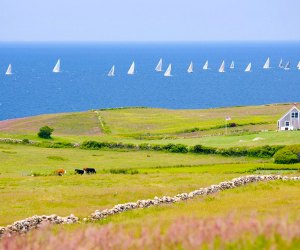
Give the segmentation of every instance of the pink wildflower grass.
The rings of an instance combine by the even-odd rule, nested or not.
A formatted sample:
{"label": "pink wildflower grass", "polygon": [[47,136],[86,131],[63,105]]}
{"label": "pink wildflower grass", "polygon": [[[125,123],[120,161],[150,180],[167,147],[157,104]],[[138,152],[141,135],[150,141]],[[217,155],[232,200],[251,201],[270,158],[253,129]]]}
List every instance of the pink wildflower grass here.
{"label": "pink wildflower grass", "polygon": [[93,249],[177,249],[286,249],[299,249],[300,239],[300,220],[291,221],[286,217],[274,217],[263,220],[261,220],[256,217],[244,219],[237,219],[233,215],[223,218],[196,219],[186,218],[179,218],[166,228],[162,223],[157,225],[155,228],[145,225],[137,230],[129,230],[121,226],[111,224],[100,227],[89,226],[71,231],[60,229],[57,233],[49,227],[34,231],[28,234],[10,237],[4,237],[0,242],[0,250],[17,250],[22,249],[29,250],[36,250],[40,249],[49,250],[56,249],[54,250]]}

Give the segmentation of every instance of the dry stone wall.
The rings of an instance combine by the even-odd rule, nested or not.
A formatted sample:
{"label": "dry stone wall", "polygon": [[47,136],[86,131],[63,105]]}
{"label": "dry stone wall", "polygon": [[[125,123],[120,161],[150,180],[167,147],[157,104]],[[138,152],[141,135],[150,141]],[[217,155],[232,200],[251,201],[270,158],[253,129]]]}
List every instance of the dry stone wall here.
{"label": "dry stone wall", "polygon": [[151,206],[155,206],[161,204],[173,203],[195,198],[195,197],[199,196],[203,196],[215,193],[223,190],[230,189],[249,184],[254,182],[276,180],[300,180],[300,177],[285,177],[278,175],[252,175],[248,176],[245,176],[233,179],[234,180],[222,182],[216,185],[212,185],[208,187],[199,189],[188,193],[182,193],[172,197],[168,196],[164,196],[160,198],[156,197],[154,199],[140,200],[123,204],[119,204],[110,209],[106,209],[101,211],[97,210],[87,218],[83,219],[86,221],[91,220],[91,221],[95,220],[99,220],[118,213],[122,213],[122,212],[139,208],[146,208]]}
{"label": "dry stone wall", "polygon": [[[300,181],[300,176],[294,177],[289,177],[278,175],[250,175],[248,176],[244,176],[227,181],[222,182],[216,185],[212,185],[208,187],[199,189],[188,193],[183,193],[172,196],[154,197],[153,199],[139,200],[135,202],[131,202],[115,205],[112,209],[97,210],[88,217],[83,219],[84,222],[100,220],[112,215],[135,209],[141,209],[162,204],[174,203],[191,199],[196,197],[209,195],[223,190],[232,189],[252,183],[264,181],[280,180],[287,181]],[[44,216],[34,216],[14,223],[5,227],[0,227],[0,238],[4,235],[12,235],[16,233],[25,233],[33,229],[39,228],[42,224],[69,224],[80,223],[79,218],[73,215],[66,217],[62,217],[55,215],[48,216],[42,215]]]}

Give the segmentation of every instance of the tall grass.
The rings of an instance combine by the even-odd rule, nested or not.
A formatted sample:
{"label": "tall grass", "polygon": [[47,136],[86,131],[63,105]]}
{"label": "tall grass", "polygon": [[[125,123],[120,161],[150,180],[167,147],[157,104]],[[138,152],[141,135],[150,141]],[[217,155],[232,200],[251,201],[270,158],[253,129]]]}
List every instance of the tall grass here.
{"label": "tall grass", "polygon": [[182,218],[178,219],[169,225],[166,229],[159,223],[156,228],[149,230],[146,224],[137,231],[130,231],[121,226],[117,226],[112,224],[98,228],[90,226],[86,228],[81,228],[74,231],[66,230],[59,230],[59,232],[55,232],[48,227],[25,236],[17,236],[10,238],[3,238],[0,244],[0,249],[9,250],[29,249],[33,250],[38,249],[62,249],[66,250],[77,249],[204,249],[299,249],[300,237],[300,221],[290,221],[285,217],[273,217],[262,221],[256,217],[240,220],[231,215],[224,218],[195,219],[187,218]]}

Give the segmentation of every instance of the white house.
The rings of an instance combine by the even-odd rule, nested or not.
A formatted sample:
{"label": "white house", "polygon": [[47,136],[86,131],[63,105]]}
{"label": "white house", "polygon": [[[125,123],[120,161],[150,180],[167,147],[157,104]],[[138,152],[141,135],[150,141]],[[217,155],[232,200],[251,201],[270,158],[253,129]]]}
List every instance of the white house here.
{"label": "white house", "polygon": [[278,120],[277,124],[278,130],[296,130],[300,129],[300,112],[298,108],[294,105],[282,118]]}

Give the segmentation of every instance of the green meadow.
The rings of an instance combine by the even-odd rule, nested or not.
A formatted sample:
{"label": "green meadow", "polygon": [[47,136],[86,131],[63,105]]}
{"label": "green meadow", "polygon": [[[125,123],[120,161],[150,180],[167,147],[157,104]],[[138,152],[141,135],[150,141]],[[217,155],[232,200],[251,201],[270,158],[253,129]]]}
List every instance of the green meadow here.
{"label": "green meadow", "polygon": [[[279,174],[296,176],[300,174],[300,164],[286,165],[274,164],[271,158],[239,157],[185,153],[177,153],[122,149],[87,150],[78,148],[50,148],[39,146],[0,143],[0,225],[6,225],[18,220],[37,214],[57,214],[63,216],[71,214],[84,218],[96,210],[113,207],[115,204],[167,195],[176,195],[247,174]],[[46,124],[54,129],[52,142],[64,142],[81,143],[87,140],[121,142],[139,144],[143,143],[154,144],[180,143],[191,146],[197,144],[222,148],[230,147],[299,144],[300,131],[276,132],[276,122],[291,106],[286,104],[253,107],[237,107],[202,110],[173,110],[142,108],[129,108],[105,110],[95,110],[86,112],[44,115],[0,122],[0,138],[27,139],[35,141],[46,141],[37,137],[38,129]],[[225,217],[233,213],[239,218],[248,217],[255,214],[260,218],[284,215],[294,218],[298,217],[300,209],[300,182],[274,181],[272,182],[255,184],[180,203],[127,212],[96,222],[97,227],[109,223],[135,228],[146,224],[154,227],[157,222],[169,224],[173,220],[184,216],[204,218],[221,216]],[[74,170],[89,167],[96,168],[97,175],[75,175]],[[225,116],[232,116],[231,122],[237,125],[225,130]],[[61,167],[68,172],[63,176],[56,176],[52,173]]]}

